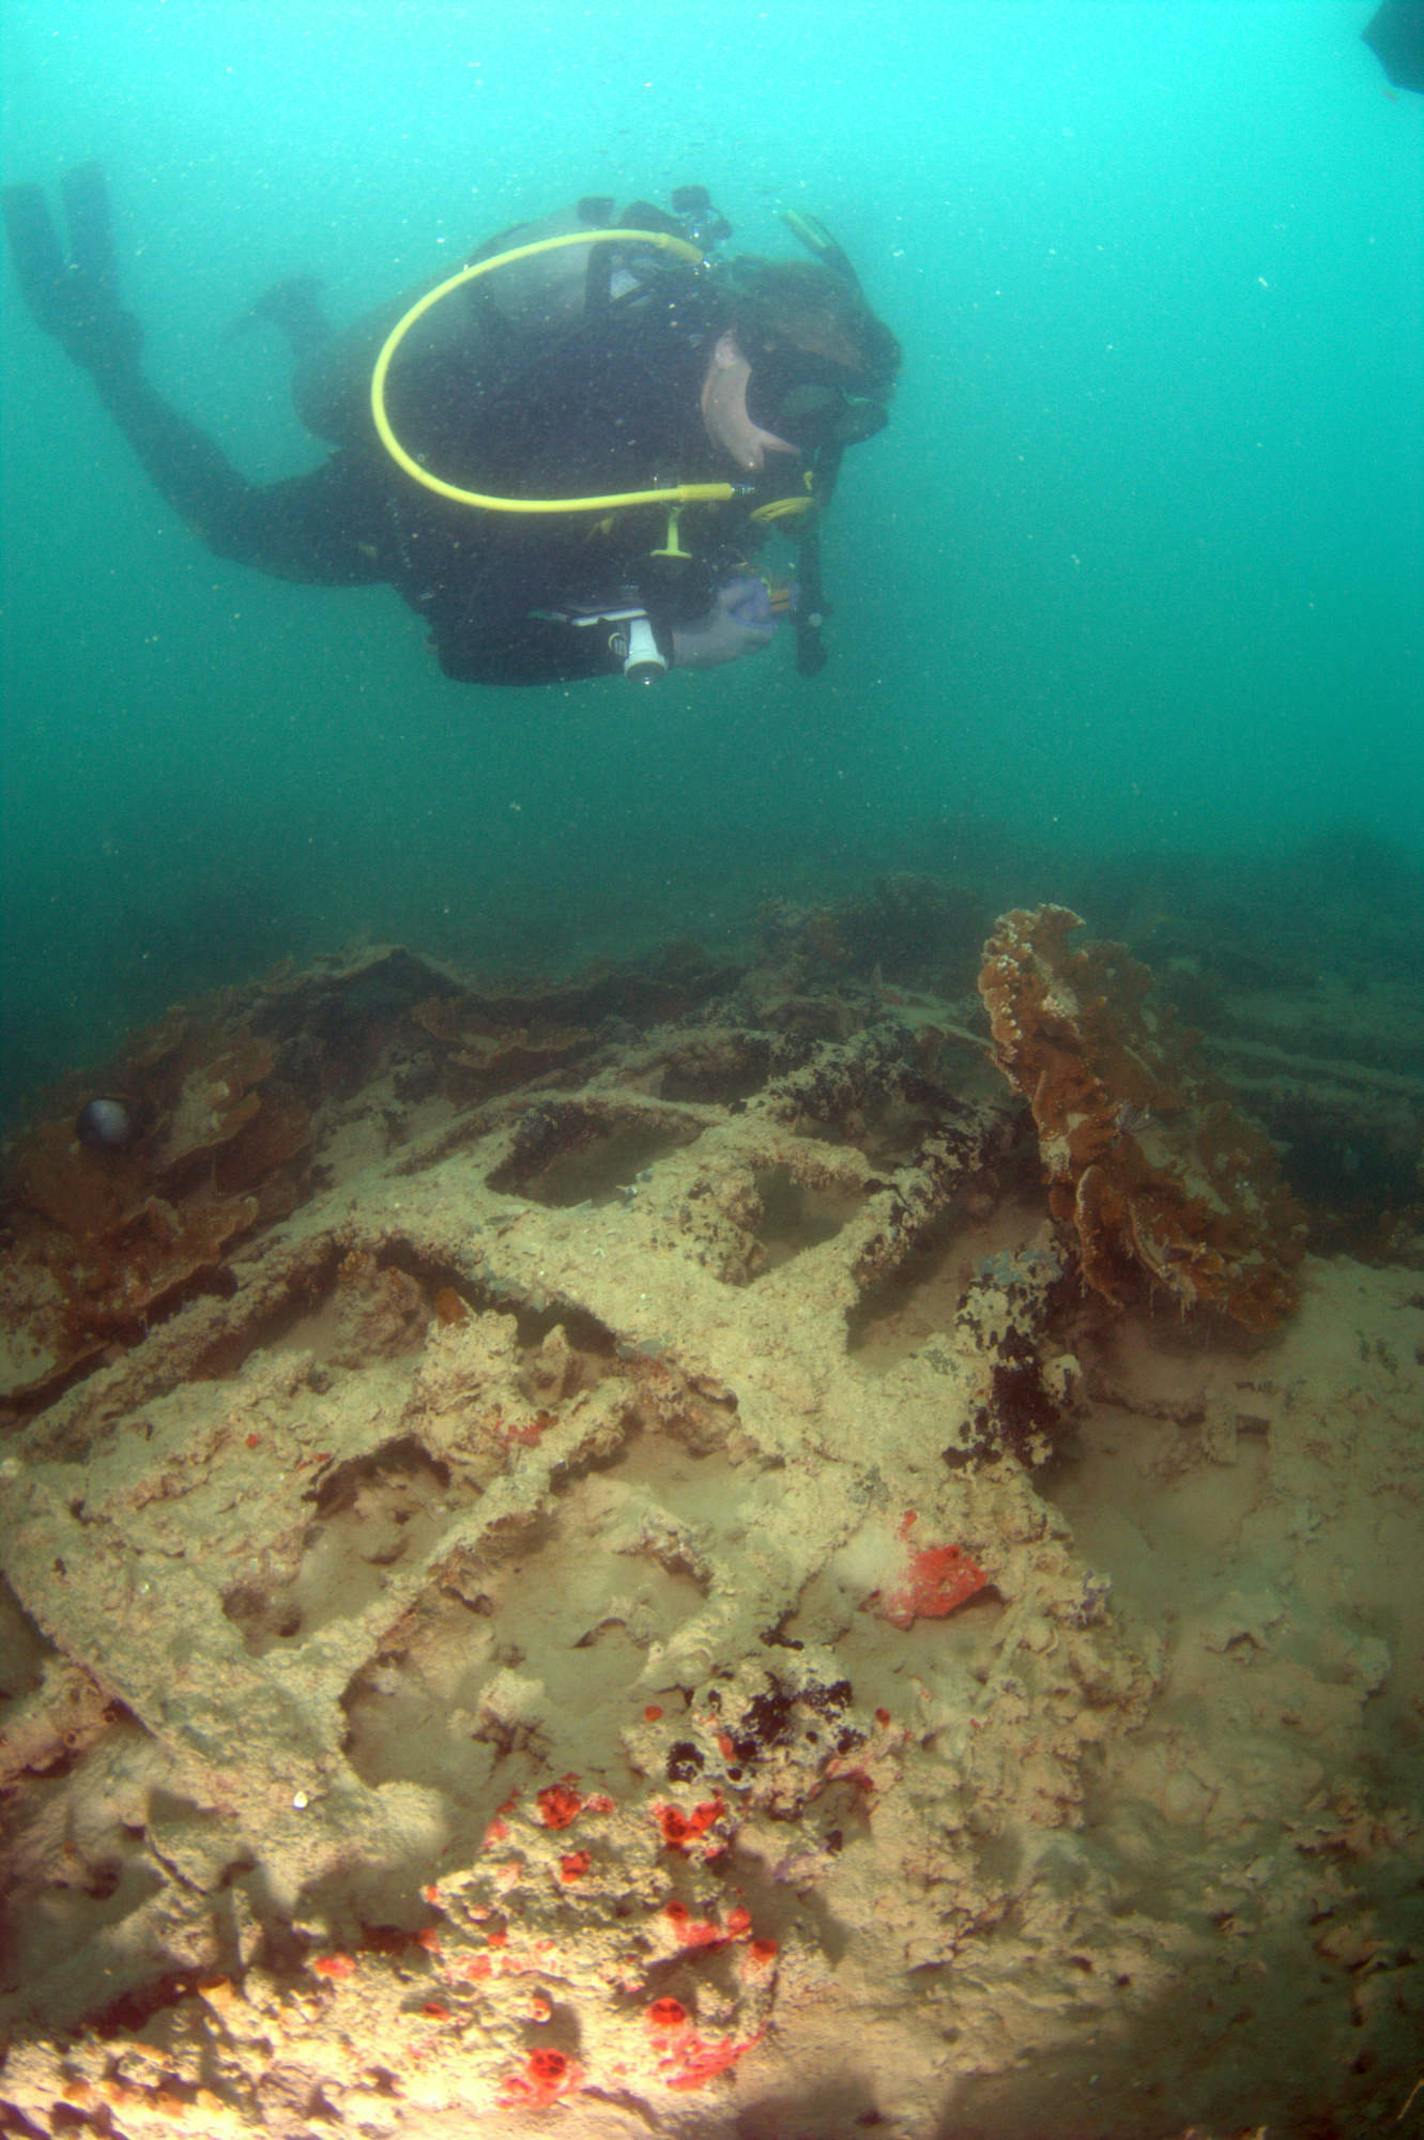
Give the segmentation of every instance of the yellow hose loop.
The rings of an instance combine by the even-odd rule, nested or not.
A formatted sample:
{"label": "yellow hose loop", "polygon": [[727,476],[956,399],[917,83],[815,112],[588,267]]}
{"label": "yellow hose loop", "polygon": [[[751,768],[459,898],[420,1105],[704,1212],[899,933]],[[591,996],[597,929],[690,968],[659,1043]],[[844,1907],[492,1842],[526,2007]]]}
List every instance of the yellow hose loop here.
{"label": "yellow hose loop", "polygon": [[813,496],[803,495],[772,499],[752,510],[748,517],[755,522],[768,523],[818,510],[818,502]]}
{"label": "yellow hose loop", "polygon": [[686,484],[620,494],[537,500],[515,499],[480,493],[448,482],[417,463],[394,434],[386,408],[386,383],[392,360],[408,333],[433,307],[458,288],[479,277],[540,254],[572,246],[614,242],[662,248],[700,265],[704,254],[691,242],[667,233],[620,229],[559,235],[521,246],[464,268],[429,291],[406,312],[387,337],[376,361],[371,382],[371,410],[375,429],[387,453],[408,476],[432,492],[460,504],[485,510],[529,514],[551,514],[673,504],[726,503],[742,494],[739,488],[729,483]]}

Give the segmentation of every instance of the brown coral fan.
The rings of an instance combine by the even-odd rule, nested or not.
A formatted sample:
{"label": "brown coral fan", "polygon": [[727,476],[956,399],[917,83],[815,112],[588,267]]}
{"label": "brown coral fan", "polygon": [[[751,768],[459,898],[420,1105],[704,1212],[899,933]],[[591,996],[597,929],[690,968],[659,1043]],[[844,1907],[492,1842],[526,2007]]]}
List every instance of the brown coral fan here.
{"label": "brown coral fan", "polygon": [[445,995],[429,997],[416,1005],[411,1014],[416,1023],[447,1051],[446,1060],[451,1072],[467,1074],[454,1082],[481,1092],[506,1089],[578,1061],[594,1047],[594,1037],[586,1028],[556,1024],[536,1019],[521,1025],[491,1022],[472,998]]}
{"label": "brown coral fan", "polygon": [[71,1114],[41,1121],[15,1148],[0,1189],[0,1209],[11,1244],[0,1296],[10,1340],[4,1392],[11,1398],[33,1396],[106,1348],[140,1337],[152,1313],[221,1268],[231,1243],[259,1222],[286,1215],[297,1201],[293,1170],[311,1135],[309,1112],[293,1089],[275,1076],[273,1048],[238,1022],[175,1012],[137,1039],[113,1075],[142,1128],[131,1150],[96,1153],[79,1141]]}
{"label": "brown coral fan", "polygon": [[1304,1231],[1300,1212],[1285,1187],[1274,1149],[1196,1059],[1197,1040],[1168,1009],[1149,1002],[1152,974],[1117,944],[1092,942],[1071,950],[1068,937],[1083,924],[1071,910],[1053,905],[1003,915],[985,946],[979,988],[990,1018],[998,1067],[1030,1102],[1055,1216],[1076,1229],[1084,1277],[1101,1295],[1120,1305],[1135,1297],[1143,1279],[1163,1287],[1185,1307],[1215,1307],[1254,1332],[1273,1328],[1295,1310]]}

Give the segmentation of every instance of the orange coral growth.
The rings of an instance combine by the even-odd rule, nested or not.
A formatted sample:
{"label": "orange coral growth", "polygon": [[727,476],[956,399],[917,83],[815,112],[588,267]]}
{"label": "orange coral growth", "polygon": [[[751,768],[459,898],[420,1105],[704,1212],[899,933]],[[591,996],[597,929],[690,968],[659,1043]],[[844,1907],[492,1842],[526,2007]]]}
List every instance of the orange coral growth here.
{"label": "orange coral growth", "polygon": [[706,1834],[726,1809],[720,1797],[697,1804],[690,1815],[670,1804],[656,1801],[652,1812],[662,1832],[666,1847],[679,1850]]}
{"label": "orange coral growth", "polygon": [[693,1917],[685,1904],[671,1900],[665,1906],[663,1912],[680,1946],[687,1948],[709,1948],[727,1944],[730,1936],[715,1919]]}
{"label": "orange coral growth", "polygon": [[653,2000],[645,2010],[648,2026],[655,2030],[673,2030],[685,2026],[689,2018],[687,2010],[679,2000],[671,1996],[664,1996]]}
{"label": "orange coral growth", "polygon": [[719,1947],[743,1938],[751,1929],[752,1919],[750,1911],[744,1905],[733,1905],[721,1924],[713,1917],[699,1918],[693,1916],[686,1904],[674,1899],[665,1903],[662,1913],[679,1946],[690,1949]]}
{"label": "orange coral growth", "polygon": [[896,1569],[884,1588],[871,1592],[865,1603],[892,1625],[905,1631],[919,1619],[945,1618],[987,1587],[990,1577],[960,1545],[944,1543],[913,1548],[909,1542],[919,1517],[913,1508],[905,1510],[895,1533],[904,1550],[897,1548]]}
{"label": "orange coral growth", "polygon": [[546,2109],[579,2090],[582,2080],[582,2069],[575,2060],[554,2048],[540,2048],[529,2054],[522,2069],[506,2078],[498,2099],[500,2108]]}
{"label": "orange coral growth", "polygon": [[584,1807],[584,1798],[572,1785],[572,1779],[566,1779],[560,1783],[544,1787],[535,1794],[539,1820],[547,1829],[560,1830],[572,1824]]}
{"label": "orange coral growth", "polygon": [[1150,1002],[1151,973],[1117,944],[1068,945],[1081,917],[1061,906],[1004,914],[985,946],[979,989],[989,1015],[998,1066],[1030,1103],[1055,1215],[1076,1230],[1084,1278],[1116,1305],[1130,1302],[1144,1281],[1164,1288],[1185,1307],[1214,1307],[1253,1331],[1270,1330],[1295,1310],[1304,1228],[1271,1144],[1197,1060],[1197,1037],[1182,1027],[1170,1009]]}
{"label": "orange coral growth", "polygon": [[879,1600],[878,1610],[892,1625],[906,1630],[919,1618],[944,1618],[985,1588],[989,1578],[983,1569],[956,1544],[925,1547],[911,1555],[902,1580]]}
{"label": "orange coral growth", "polygon": [[721,2074],[731,2069],[743,2056],[760,2042],[763,2031],[759,2030],[753,2036],[740,2040],[728,2038],[708,2043],[695,2033],[677,2043],[658,2061],[659,2069],[669,2088],[684,2091],[699,2089]]}

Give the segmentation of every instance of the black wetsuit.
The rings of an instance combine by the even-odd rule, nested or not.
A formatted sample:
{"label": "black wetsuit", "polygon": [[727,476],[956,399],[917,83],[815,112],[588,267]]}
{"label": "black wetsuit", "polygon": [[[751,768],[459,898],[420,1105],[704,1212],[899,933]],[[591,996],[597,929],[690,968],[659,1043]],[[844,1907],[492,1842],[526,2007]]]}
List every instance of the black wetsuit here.
{"label": "black wetsuit", "polygon": [[[691,507],[682,518],[682,545],[695,554],[687,563],[651,555],[667,541],[665,508],[534,516],[493,512],[444,501],[404,473],[382,449],[372,427],[309,474],[268,485],[248,483],[211,441],[154,390],[134,360],[93,369],[99,393],[159,491],[213,552],[284,579],[327,585],[390,583],[425,620],[441,667],[454,680],[495,684],[539,684],[613,673],[621,666],[612,626],[574,624],[561,613],[633,605],[646,610],[663,654],[670,655],[672,625],[705,614],[721,581],[750,546],[742,506]],[[728,479],[702,426],[698,397],[707,362],[707,322],[659,293],[631,307],[614,307],[520,364],[512,376],[483,381],[469,363],[397,354],[387,391],[391,421],[403,444],[445,479],[498,496],[549,497],[605,495],[677,483]]]}

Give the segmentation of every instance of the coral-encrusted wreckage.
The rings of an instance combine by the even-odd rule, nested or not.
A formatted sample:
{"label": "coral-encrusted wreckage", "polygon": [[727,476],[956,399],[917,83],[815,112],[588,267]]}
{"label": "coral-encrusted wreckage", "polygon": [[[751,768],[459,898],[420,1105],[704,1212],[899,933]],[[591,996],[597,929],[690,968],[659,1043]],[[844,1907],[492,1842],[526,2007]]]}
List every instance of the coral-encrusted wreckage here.
{"label": "coral-encrusted wreckage", "polygon": [[1150,1003],[1151,974],[1119,945],[1096,943],[1071,950],[1066,939],[1083,924],[1069,909],[1053,906],[1004,915],[987,944],[978,987],[990,1017],[997,1062],[1031,1106],[1056,1218],[1071,1222],[1084,1279],[1107,1299],[1121,1304],[1134,1296],[1144,1277],[1188,1307],[1216,1307],[1250,1330],[1268,1331],[1290,1314],[1297,1303],[1296,1270],[1304,1250],[1305,1224],[1287,1189],[1273,1146],[1201,1063],[1196,1042],[1167,1007]]}
{"label": "coral-encrusted wreckage", "polygon": [[[1266,2121],[1283,2056],[1299,2102],[1374,2103],[1418,2027],[1420,1990],[1393,1898],[1420,1843],[1386,1760],[1357,1763],[1364,1704],[1394,1682],[1383,1613],[1318,1623],[1264,1530],[1228,1581],[1175,1568],[1170,1613],[1133,1571],[1155,1516],[1115,1511],[1115,1476],[1169,1508],[1178,1478],[1234,1480],[1270,1452],[1294,1506],[1331,1467],[1312,1404],[1356,1403],[1351,1496],[1376,1491],[1358,1456],[1366,1391],[1392,1511],[1421,1474],[1404,1355],[1323,1354],[1300,1295],[1306,1214],[1286,1190],[1259,1061],[1210,1069],[1119,946],[1069,947],[1066,909],[1006,914],[982,952],[983,1034],[963,902],[917,879],[836,911],[767,914],[759,961],[714,963],[687,945],[641,967],[492,992],[402,951],[371,951],[173,1014],[15,1141],[4,1177],[0,1758],[7,1899],[0,2127],[15,2134],[452,2136],[518,2130],[744,2136],[1144,2134]],[[94,1091],[119,1095],[134,1135],[104,1151],[75,1136],[76,1113]],[[1419,1280],[1382,1269],[1374,1314],[1414,1314]],[[1220,1719],[1247,1704],[1251,1790]],[[1292,1990],[1292,1938],[1307,1942],[1309,2013]],[[1231,2084],[1213,2082],[1211,2044],[1232,2026]],[[1143,2108],[1144,2074],[1181,2116]]]}

